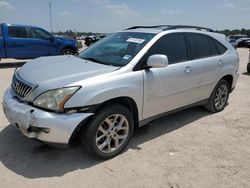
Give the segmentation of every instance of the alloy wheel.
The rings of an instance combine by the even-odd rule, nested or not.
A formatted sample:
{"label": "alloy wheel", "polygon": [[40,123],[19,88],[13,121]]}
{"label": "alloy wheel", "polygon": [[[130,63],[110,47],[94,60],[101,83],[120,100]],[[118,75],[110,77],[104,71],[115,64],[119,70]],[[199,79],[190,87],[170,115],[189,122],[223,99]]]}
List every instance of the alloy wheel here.
{"label": "alloy wheel", "polygon": [[228,89],[226,85],[225,84],[221,84],[218,88],[216,92],[214,103],[216,109],[219,110],[225,107],[227,101],[228,95]]}
{"label": "alloy wheel", "polygon": [[113,114],[105,119],[100,125],[97,130],[96,135],[96,145],[98,149],[99,150],[104,153],[111,153],[115,151],[123,145],[127,138],[129,133],[129,125],[128,121],[125,116],[124,116],[120,114]]}

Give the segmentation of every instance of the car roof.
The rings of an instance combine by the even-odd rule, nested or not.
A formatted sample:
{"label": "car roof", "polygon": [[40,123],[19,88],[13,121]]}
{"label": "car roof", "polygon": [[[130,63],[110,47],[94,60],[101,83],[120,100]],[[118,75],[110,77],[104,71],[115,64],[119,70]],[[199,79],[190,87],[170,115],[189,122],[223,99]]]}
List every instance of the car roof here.
{"label": "car roof", "polygon": [[215,32],[212,29],[203,27],[196,26],[184,25],[155,25],[153,26],[134,26],[126,29],[123,31],[139,32],[152,33],[156,34],[164,31],[177,30],[193,30],[200,31],[211,32]]}
{"label": "car roof", "polygon": [[119,32],[131,32],[150,33],[155,34],[157,35],[161,33],[181,33],[185,32],[186,33],[190,33],[205,34],[219,41],[224,44],[225,44],[225,35],[214,31],[212,29],[194,26],[189,26],[177,25],[171,26],[167,25],[166,27],[161,25],[159,26],[137,26],[126,29]]}
{"label": "car roof", "polygon": [[[6,24],[8,26],[21,27],[26,27],[33,28],[37,28],[41,29],[41,27],[29,25],[13,24]],[[4,24],[6,23],[2,23]]]}

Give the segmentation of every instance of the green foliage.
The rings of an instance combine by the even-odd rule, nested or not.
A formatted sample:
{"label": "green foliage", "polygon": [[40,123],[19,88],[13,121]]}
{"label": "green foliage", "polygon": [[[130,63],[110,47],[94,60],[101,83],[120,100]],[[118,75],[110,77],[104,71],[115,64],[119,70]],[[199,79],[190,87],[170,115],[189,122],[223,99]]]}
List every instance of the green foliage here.
{"label": "green foliage", "polygon": [[227,30],[217,31],[218,32],[224,34],[227,36],[236,35],[240,34],[243,35],[248,35],[246,36],[250,37],[250,29],[246,29],[242,28],[241,30],[237,29],[231,30],[225,29]]}
{"label": "green foliage", "polygon": [[70,30],[66,30],[68,31],[62,32],[63,31],[55,32],[53,34],[62,36],[66,36],[74,38],[83,36],[87,36],[98,35],[106,34],[107,33],[102,33],[86,32],[79,32]]}

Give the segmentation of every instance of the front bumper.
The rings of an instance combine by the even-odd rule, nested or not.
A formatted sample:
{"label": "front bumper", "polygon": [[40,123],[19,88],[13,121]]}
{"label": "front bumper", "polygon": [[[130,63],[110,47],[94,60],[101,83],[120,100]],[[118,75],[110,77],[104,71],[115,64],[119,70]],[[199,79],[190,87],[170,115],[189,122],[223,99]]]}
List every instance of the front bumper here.
{"label": "front bumper", "polygon": [[3,109],[6,117],[11,124],[17,125],[21,132],[26,136],[30,138],[34,138],[41,141],[46,142],[58,144],[68,144],[69,141],[73,132],[80,123],[93,114],[94,113],[76,113],[68,115],[69,114],[60,114],[51,112],[47,112],[36,108],[29,105],[21,102],[11,93],[11,89],[9,89],[4,93],[3,104]]}

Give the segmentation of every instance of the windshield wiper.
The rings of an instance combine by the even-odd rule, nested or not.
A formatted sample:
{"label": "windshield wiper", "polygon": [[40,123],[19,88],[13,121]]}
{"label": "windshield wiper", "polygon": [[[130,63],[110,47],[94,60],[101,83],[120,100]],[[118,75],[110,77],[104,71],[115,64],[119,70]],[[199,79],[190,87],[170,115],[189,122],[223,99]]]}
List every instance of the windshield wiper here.
{"label": "windshield wiper", "polygon": [[87,58],[84,57],[83,59],[92,61],[98,63],[103,64],[105,63],[95,58],[91,57],[85,57]]}
{"label": "windshield wiper", "polygon": [[111,66],[115,66],[112,64],[104,62],[92,57],[82,57],[82,59],[83,59],[95,62],[96,63],[107,65]]}

